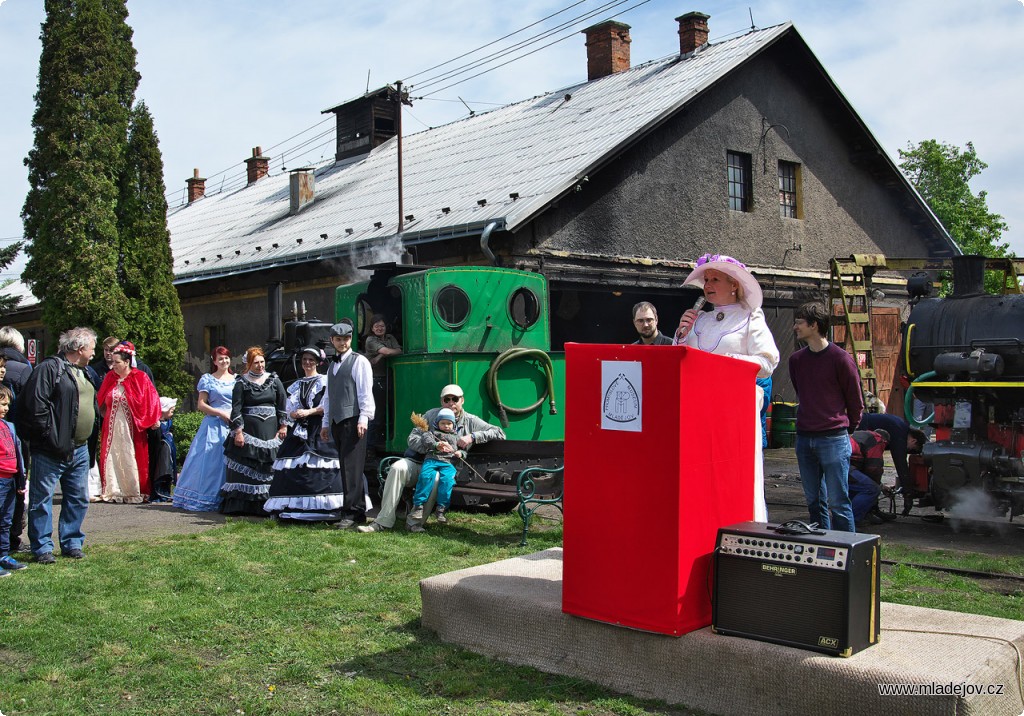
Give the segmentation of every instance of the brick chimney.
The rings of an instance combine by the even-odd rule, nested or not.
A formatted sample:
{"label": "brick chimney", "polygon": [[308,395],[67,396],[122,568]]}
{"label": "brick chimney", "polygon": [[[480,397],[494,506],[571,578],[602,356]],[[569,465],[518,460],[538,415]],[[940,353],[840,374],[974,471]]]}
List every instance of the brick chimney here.
{"label": "brick chimney", "polygon": [[190,204],[205,195],[205,178],[200,178],[198,168],[194,168],[194,174],[192,178],[186,180],[187,188],[187,201]]}
{"label": "brick chimney", "polygon": [[691,12],[675,19],[679,22],[680,54],[685,55],[693,52],[708,42],[708,23],[709,15],[698,12]]}
{"label": "brick chimney", "polygon": [[631,40],[629,34],[630,26],[616,21],[609,20],[590,27],[582,31],[586,36],[588,75],[588,82],[593,80],[630,69],[630,52],[629,47]]}
{"label": "brick chimney", "polygon": [[262,155],[261,147],[258,146],[252,149],[252,157],[245,160],[247,168],[247,178],[248,184],[252,184],[268,174],[270,158]]}

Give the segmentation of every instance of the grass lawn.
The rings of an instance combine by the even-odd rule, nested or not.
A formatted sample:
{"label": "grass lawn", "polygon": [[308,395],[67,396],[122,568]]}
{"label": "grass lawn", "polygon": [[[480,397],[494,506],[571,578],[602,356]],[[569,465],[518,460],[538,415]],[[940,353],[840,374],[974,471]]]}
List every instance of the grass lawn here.
{"label": "grass lawn", "polygon": [[[420,626],[418,582],[423,577],[561,545],[561,528],[532,529],[529,548],[518,548],[519,518],[455,513],[448,528],[432,526],[428,535],[410,535],[403,530],[369,535],[241,520],[201,534],[106,546],[87,546],[88,559],[78,563],[59,558],[56,566],[35,566],[0,581],[0,709],[5,716],[101,714],[356,714],[575,714],[689,714],[693,711],[618,695],[588,683],[495,662],[444,644]],[[962,584],[933,582],[941,576],[898,567],[883,579],[883,599],[1016,618],[1022,614],[1021,595],[983,589],[975,596]],[[937,564],[945,556],[909,552],[900,559]],[[1001,571],[1021,570],[1024,562],[1000,560]]]}

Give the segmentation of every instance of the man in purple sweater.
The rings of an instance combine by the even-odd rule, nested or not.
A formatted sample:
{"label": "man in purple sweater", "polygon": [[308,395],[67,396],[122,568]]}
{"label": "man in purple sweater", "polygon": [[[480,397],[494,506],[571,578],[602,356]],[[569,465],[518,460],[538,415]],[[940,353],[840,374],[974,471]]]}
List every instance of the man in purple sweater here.
{"label": "man in purple sweater", "polygon": [[795,311],[794,331],[797,339],[806,342],[807,346],[792,354],[789,360],[789,374],[798,396],[796,451],[801,478],[811,519],[822,528],[856,532],[847,479],[851,454],[849,436],[859,424],[863,407],[863,402],[858,369],[849,353],[825,339],[831,317],[819,303],[805,303]]}

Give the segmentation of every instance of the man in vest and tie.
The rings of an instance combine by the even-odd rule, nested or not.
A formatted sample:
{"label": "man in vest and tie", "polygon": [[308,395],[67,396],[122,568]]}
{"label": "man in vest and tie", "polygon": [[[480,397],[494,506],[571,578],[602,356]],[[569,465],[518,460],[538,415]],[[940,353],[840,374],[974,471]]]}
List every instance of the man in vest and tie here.
{"label": "man in vest and tie", "polygon": [[366,436],[368,423],[375,415],[375,405],[372,392],[372,368],[367,358],[352,351],[353,328],[350,323],[340,322],[330,328],[331,340],[337,354],[328,368],[326,386],[320,405],[324,409],[321,437],[324,442],[333,439],[339,455],[344,497],[341,520],[337,525],[338,530],[352,529],[355,525],[366,523],[366,501],[364,471],[367,442]]}

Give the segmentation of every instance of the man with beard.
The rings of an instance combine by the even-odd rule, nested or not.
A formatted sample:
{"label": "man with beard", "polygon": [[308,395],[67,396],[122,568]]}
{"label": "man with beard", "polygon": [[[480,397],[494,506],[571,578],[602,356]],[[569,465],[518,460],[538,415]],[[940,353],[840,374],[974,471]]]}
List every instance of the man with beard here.
{"label": "man with beard", "polygon": [[633,345],[672,345],[672,338],[664,335],[658,330],[658,316],[656,308],[650,302],[642,301],[633,306],[633,323],[640,337]]}

